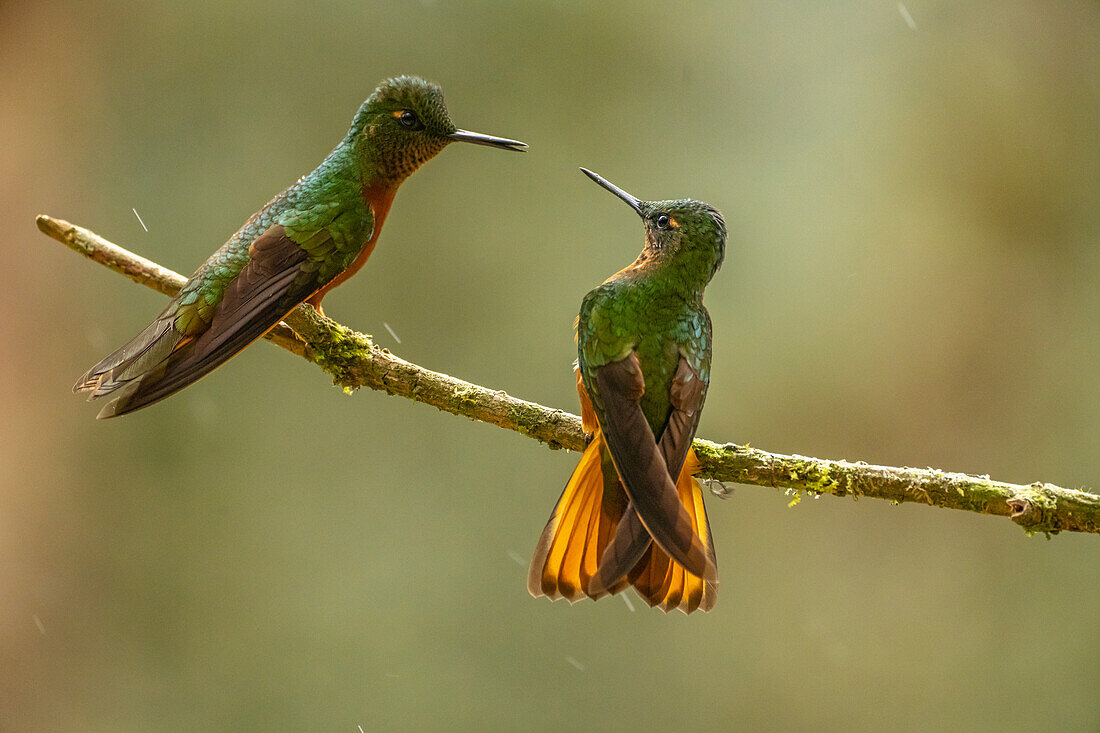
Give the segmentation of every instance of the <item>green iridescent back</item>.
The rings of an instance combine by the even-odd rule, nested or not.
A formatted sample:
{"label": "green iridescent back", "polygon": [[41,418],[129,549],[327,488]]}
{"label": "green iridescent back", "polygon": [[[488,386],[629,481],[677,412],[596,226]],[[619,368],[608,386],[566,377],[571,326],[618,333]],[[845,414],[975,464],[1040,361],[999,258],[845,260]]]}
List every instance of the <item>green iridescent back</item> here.
{"label": "green iridescent back", "polygon": [[310,259],[298,276],[303,288],[314,282],[324,282],[343,270],[354,260],[373,230],[373,216],[362,195],[357,162],[350,141],[345,139],[316,169],[279,194],[247,220],[239,230],[193,274],[184,288],[164,312],[176,312],[175,328],[185,336],[201,332],[208,326],[228,284],[234,281],[249,261],[249,248],[255,239],[273,225],[283,224],[288,235],[308,253]]}
{"label": "green iridescent back", "polygon": [[[691,200],[640,202],[646,227],[645,246],[634,263],[589,292],[583,300],[577,324],[578,362],[583,382],[599,413],[603,410],[594,384],[594,369],[636,353],[645,379],[646,390],[641,400],[641,408],[656,437],[662,433],[671,409],[669,393],[681,354],[704,384],[709,384],[712,341],[711,320],[702,302],[703,290],[724,259],[725,226],[720,214],[710,206]],[[658,230],[649,218],[657,212],[670,214],[675,225],[664,231]]]}

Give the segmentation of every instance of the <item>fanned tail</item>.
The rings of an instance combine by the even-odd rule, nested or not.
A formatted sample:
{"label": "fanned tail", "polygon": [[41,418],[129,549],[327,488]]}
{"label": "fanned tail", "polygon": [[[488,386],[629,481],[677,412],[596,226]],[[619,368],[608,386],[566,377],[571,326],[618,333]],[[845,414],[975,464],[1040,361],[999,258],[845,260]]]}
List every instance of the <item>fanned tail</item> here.
{"label": "fanned tail", "polygon": [[[626,511],[628,500],[615,472],[601,434],[598,429],[570,478],[539,540],[528,576],[528,591],[535,597],[545,595],[553,601],[563,597],[572,603],[586,597],[594,599],[619,592],[631,584],[648,604],[666,612],[676,609],[689,613],[697,609],[710,610],[716,599],[716,585],[691,574],[674,562],[653,541],[631,572],[616,579],[607,587],[601,582],[592,581]],[[693,522],[694,529],[713,557],[713,543],[699,484],[691,477],[699,464],[691,452],[676,484],[679,496]]]}

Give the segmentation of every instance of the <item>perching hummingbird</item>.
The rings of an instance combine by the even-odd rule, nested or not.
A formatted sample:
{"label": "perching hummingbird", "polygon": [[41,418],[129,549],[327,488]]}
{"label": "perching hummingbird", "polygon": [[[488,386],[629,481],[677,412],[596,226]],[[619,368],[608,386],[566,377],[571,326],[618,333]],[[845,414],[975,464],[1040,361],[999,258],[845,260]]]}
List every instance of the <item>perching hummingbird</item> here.
{"label": "perching hummingbird", "polygon": [[712,323],[701,301],[704,289],[724,259],[726,228],[721,214],[711,206],[694,200],[642,201],[582,167],[591,179],[626,202],[643,220],[646,243],[635,261],[585,296],[576,323],[578,358],[575,366],[584,430],[593,436],[563,492],[538,543],[528,577],[529,593],[576,601],[585,596],[596,599],[632,585],[645,601],[664,610],[710,610],[716,599],[716,561],[700,485],[691,476],[699,467],[691,448],[709,383]]}
{"label": "perching hummingbird", "polygon": [[74,386],[74,391],[90,391],[90,399],[112,394],[116,397],[97,415],[101,418],[118,416],[157,402],[203,377],[275,326],[299,304],[307,301],[320,311],[322,296],[355,273],[370,256],[399,184],[452,141],[468,142],[521,152],[525,143],[458,129],[450,120],[440,87],[417,77],[402,76],[383,81],[359,109],[346,136],[319,165],[256,212],[192,276],[153,323],[126,344],[91,368]]}

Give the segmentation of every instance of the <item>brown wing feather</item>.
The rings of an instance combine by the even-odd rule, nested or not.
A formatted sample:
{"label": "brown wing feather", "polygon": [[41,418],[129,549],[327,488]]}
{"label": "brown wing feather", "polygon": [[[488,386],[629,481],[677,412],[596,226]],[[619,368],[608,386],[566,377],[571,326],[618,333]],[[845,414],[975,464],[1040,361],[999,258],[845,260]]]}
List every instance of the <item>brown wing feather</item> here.
{"label": "brown wing feather", "polygon": [[[670,478],[679,478],[696,431],[707,386],[691,368],[686,359],[681,357],[670,390],[672,410],[667,424],[660,437],[658,448],[665,461]],[[619,524],[614,537],[605,550],[598,570],[591,582],[591,588],[598,590],[612,584],[630,572],[641,560],[650,546],[651,538],[631,503]],[[713,556],[713,546],[707,548],[709,555]]]}
{"label": "brown wing feather", "polygon": [[679,477],[692,444],[700,418],[707,385],[691,367],[685,357],[681,356],[670,389],[670,400],[672,407],[668,423],[661,435],[660,447],[669,469],[670,477]]}
{"label": "brown wing feather", "polygon": [[[651,606],[655,606],[666,612],[676,609],[688,614],[697,609],[704,611],[711,610],[717,599],[717,584],[702,579],[684,571],[678,564],[670,562],[669,558],[656,544],[652,544],[640,562],[629,573],[628,580],[643,599]],[[692,475],[698,470],[698,461],[690,450],[676,485],[681,501],[691,516],[695,532],[707,544],[709,555],[714,556],[712,535],[702,496],[702,488]]]}
{"label": "brown wing feather", "polygon": [[[713,556],[695,533],[693,519],[682,504],[665,459],[642,412],[639,401],[644,392],[644,378],[636,355],[632,353],[624,359],[598,367],[593,372],[603,407],[602,430],[627,494],[645,529],[662,550],[692,574],[711,582],[716,582],[716,570]],[[682,425],[678,423],[669,442],[674,461],[690,444],[683,426],[697,421],[699,410],[695,410]],[[629,548],[637,548],[637,541],[632,537],[624,540]]]}
{"label": "brown wing feather", "polygon": [[[688,614],[698,608],[709,610],[716,597],[716,585],[687,572],[655,543],[626,497],[582,381],[578,377],[578,389],[587,430],[590,424],[594,436],[572,475],[540,538],[527,580],[530,594],[577,601],[584,597],[595,599],[633,585],[645,601],[667,612],[675,607]],[[699,468],[690,451],[706,387],[682,360],[674,379],[671,396],[673,410],[658,447],[667,465],[679,469],[676,491],[694,532],[706,546],[707,555],[714,561],[713,545],[698,485],[690,475]]]}
{"label": "brown wing feather", "polygon": [[[321,286],[316,278],[302,269],[309,260],[306,252],[287,235],[280,224],[265,231],[250,247],[250,260],[235,280],[228,284],[208,329],[192,339],[180,339],[171,351],[137,375],[132,375],[118,397],[105,407],[98,417],[111,417],[127,413],[156,402],[193,383],[229,359],[273,327]],[[105,377],[109,378],[115,372],[113,368]]]}
{"label": "brown wing feather", "polygon": [[652,538],[641,521],[632,504],[628,504],[627,508],[615,529],[614,535],[604,551],[597,570],[590,579],[589,588],[590,593],[598,594],[617,583],[636,566],[652,545]]}

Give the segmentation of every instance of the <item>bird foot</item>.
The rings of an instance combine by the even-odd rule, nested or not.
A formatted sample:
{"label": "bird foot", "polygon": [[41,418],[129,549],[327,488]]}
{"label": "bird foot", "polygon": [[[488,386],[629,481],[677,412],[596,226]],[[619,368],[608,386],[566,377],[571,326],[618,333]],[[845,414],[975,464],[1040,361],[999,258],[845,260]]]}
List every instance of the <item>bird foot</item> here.
{"label": "bird foot", "polygon": [[309,299],[306,302],[315,309],[318,314],[324,318],[325,314],[321,304],[321,298],[317,296],[314,296]]}

